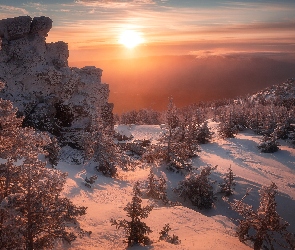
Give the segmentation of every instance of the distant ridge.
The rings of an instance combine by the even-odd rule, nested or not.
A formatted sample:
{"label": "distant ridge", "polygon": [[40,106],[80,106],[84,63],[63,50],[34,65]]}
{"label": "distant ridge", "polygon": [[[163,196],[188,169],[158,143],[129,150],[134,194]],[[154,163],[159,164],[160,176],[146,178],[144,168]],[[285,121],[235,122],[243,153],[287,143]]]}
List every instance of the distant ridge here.
{"label": "distant ridge", "polygon": [[295,78],[288,78],[285,82],[270,86],[270,87],[265,88],[262,90],[257,92],[249,97],[251,101],[260,102],[271,102],[277,105],[282,105],[286,106],[286,105],[290,106],[290,105],[294,106],[295,104]]}

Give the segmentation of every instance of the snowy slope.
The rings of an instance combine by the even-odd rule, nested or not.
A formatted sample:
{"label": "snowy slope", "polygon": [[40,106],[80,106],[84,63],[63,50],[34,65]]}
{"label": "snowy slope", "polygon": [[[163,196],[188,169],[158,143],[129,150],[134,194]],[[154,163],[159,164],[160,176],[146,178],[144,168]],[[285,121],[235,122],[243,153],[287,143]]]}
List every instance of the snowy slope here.
{"label": "snowy slope", "polygon": [[[213,173],[213,179],[220,181],[230,165],[236,177],[237,186],[233,198],[239,199],[244,195],[247,189],[251,188],[250,196],[244,201],[257,207],[259,200],[258,190],[264,185],[268,185],[273,181],[278,185],[279,191],[277,198],[279,214],[292,225],[288,229],[295,233],[295,219],[293,215],[295,204],[295,149],[283,142],[279,152],[272,154],[261,153],[256,147],[260,137],[250,132],[240,133],[236,138],[223,140],[216,136],[211,143],[201,146],[200,157],[193,159],[193,165],[198,169],[203,166],[212,165],[219,165]],[[156,175],[162,174],[167,179],[168,191],[168,197],[175,202],[178,197],[171,191],[184,176],[167,171],[163,166],[147,164],[141,166],[130,172],[122,172],[119,179],[111,179],[98,174],[98,179],[91,189],[84,186],[83,179],[97,173],[92,164],[76,165],[60,162],[58,168],[69,173],[64,195],[70,198],[76,205],[83,205],[88,207],[87,214],[79,219],[80,224],[83,229],[92,231],[92,235],[79,238],[70,246],[57,246],[57,249],[126,249],[123,230],[118,230],[110,224],[110,219],[122,219],[126,218],[123,208],[131,201],[133,184],[138,180],[146,180],[151,167]],[[165,206],[160,202],[155,202],[151,200],[143,199],[145,204],[151,204],[155,206],[146,221],[153,231],[150,237],[154,242],[151,246],[143,247],[135,247],[131,249],[252,249],[241,243],[235,235],[235,219],[239,217],[236,213],[229,209],[229,205],[219,196],[213,209],[199,211],[188,202],[184,202],[180,206],[170,207]],[[117,129],[133,135],[135,139],[150,139],[155,143],[163,131],[159,126],[133,126],[121,126]],[[181,244],[175,245],[162,241],[158,241],[160,231],[166,223],[170,224],[172,234],[179,236]],[[211,127],[216,128],[217,124],[210,122]]]}

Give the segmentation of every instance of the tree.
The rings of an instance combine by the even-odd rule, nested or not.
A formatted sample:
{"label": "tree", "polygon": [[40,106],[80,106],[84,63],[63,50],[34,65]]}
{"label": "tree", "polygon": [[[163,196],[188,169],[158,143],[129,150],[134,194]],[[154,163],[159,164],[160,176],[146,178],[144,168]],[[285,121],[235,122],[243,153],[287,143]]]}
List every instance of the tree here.
{"label": "tree", "polygon": [[30,128],[21,128],[22,118],[17,118],[16,114],[17,110],[13,107],[11,102],[0,99],[0,158],[6,160],[0,166],[1,187],[0,192],[0,249],[15,249],[13,248],[33,250],[34,249],[53,248],[55,239],[61,239],[71,242],[76,238],[75,234],[69,230],[66,222],[75,221],[77,216],[85,214],[86,207],[76,207],[69,199],[60,197],[60,195],[66,180],[66,174],[54,169],[48,169],[44,167],[46,163],[39,160],[38,158],[40,154],[45,154],[44,147],[50,143],[50,139],[46,134],[37,132]]}
{"label": "tree", "polygon": [[47,153],[46,157],[53,168],[57,166],[59,159],[60,145],[59,147],[58,140],[54,137],[52,137],[51,140],[51,142],[44,147],[45,151],[47,151]]}
{"label": "tree", "polygon": [[201,124],[201,125],[197,127],[196,134],[196,141],[200,144],[205,144],[209,142],[212,138],[213,132],[211,132],[209,126],[208,128],[208,123],[206,120],[205,122]]}
{"label": "tree", "polygon": [[186,161],[191,157],[196,156],[196,152],[198,151],[198,145],[196,141],[192,137],[191,133],[189,132],[187,124],[179,122],[181,121],[177,113],[177,110],[171,97],[169,100],[168,108],[166,114],[166,121],[167,133],[163,136],[163,141],[167,143],[167,145],[165,148],[166,153],[164,159],[168,165],[167,168],[170,170],[178,172],[183,170],[190,171],[192,166]]}
{"label": "tree", "polygon": [[229,111],[228,115],[225,111],[225,113],[221,115],[221,120],[220,122],[218,131],[220,136],[223,138],[234,138],[237,133],[238,133],[238,129],[234,123],[233,120],[233,112],[231,111]]}
{"label": "tree", "polygon": [[96,118],[96,122],[92,122],[92,126],[89,132],[84,132],[83,139],[84,148],[86,157],[88,160],[92,159],[99,164],[96,168],[99,172],[102,172],[105,176],[114,177],[117,175],[117,166],[123,164],[121,160],[121,155],[119,151],[119,148],[115,145],[113,137],[112,129],[104,126],[104,125],[100,118]]}
{"label": "tree", "polygon": [[212,187],[213,182],[209,177],[211,173],[212,170],[216,168],[216,167],[213,168],[209,166],[206,167],[202,169],[200,174],[192,174],[188,176],[185,180],[181,181],[178,185],[174,190],[179,196],[185,199],[189,199],[192,203],[193,205],[198,207],[199,209],[203,209],[203,208],[207,209],[212,207],[214,202],[215,198],[213,191],[213,185]]}
{"label": "tree", "polygon": [[232,170],[230,166],[228,170],[229,171],[225,174],[224,181],[224,182],[219,185],[221,190],[220,191],[221,193],[225,193],[226,196],[229,196],[233,194],[233,191],[234,187],[236,184],[234,180],[234,175]]}
{"label": "tree", "polygon": [[[125,206],[124,211],[126,211],[127,215],[132,221],[122,220],[118,220],[111,219],[111,223],[118,229],[122,227],[125,231],[127,239],[128,246],[132,246],[138,244],[149,245],[151,242],[147,235],[153,231],[145,223],[140,220],[146,218],[147,218],[149,214],[153,208],[152,206],[147,206],[143,207],[141,206],[142,200],[138,195],[137,197],[137,192],[134,192],[134,196],[132,197],[132,201]],[[136,188],[133,189],[136,190]]]}
{"label": "tree", "polygon": [[277,193],[277,187],[274,182],[268,186],[264,186],[260,191],[260,202],[259,207],[256,212],[252,206],[247,204],[243,202],[249,192],[240,200],[236,200],[230,204],[232,209],[240,214],[244,218],[238,222],[239,224],[237,229],[237,233],[240,241],[243,242],[250,240],[254,242],[254,250],[259,250],[265,245],[267,249],[273,250],[279,248],[277,247],[282,247],[290,249],[294,249],[294,240],[295,239],[291,240],[292,236],[287,230],[287,226],[290,225],[280,217],[276,210],[277,204],[275,200],[275,197]]}
{"label": "tree", "polygon": [[261,141],[259,145],[257,147],[262,151],[260,152],[267,153],[273,153],[278,151],[279,149],[279,144],[277,140],[276,136],[273,132],[270,136],[266,135],[263,136]]}
{"label": "tree", "polygon": [[149,176],[148,174],[147,187],[147,196],[153,198],[153,199],[162,200],[166,205],[169,201],[167,195],[166,189],[167,189],[166,181],[163,176],[161,176],[158,178],[157,179],[151,169],[150,172]]}
{"label": "tree", "polygon": [[177,110],[175,105],[173,102],[173,98],[169,98],[169,102],[168,107],[166,114],[166,124],[168,129],[167,140],[167,153],[166,160],[167,162],[171,162],[172,152],[172,147],[173,141],[175,138],[177,132],[176,128],[177,129],[179,125],[179,118],[177,115]]}

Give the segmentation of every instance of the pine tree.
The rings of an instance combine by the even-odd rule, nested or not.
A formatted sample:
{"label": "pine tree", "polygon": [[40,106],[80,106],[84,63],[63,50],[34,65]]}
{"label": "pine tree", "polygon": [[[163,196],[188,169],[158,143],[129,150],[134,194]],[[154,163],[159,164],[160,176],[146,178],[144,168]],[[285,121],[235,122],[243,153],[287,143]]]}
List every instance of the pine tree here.
{"label": "pine tree", "polygon": [[205,144],[209,142],[212,138],[213,132],[211,132],[207,121],[206,121],[199,126],[198,127],[196,133],[196,138],[197,142],[201,144]]}
{"label": "pine tree", "polygon": [[142,201],[140,197],[138,197],[136,192],[135,192],[131,202],[127,204],[124,210],[127,214],[127,216],[132,220],[128,221],[124,219],[125,220],[116,220],[112,219],[111,221],[112,225],[115,225],[117,229],[122,227],[125,231],[127,239],[128,246],[132,246],[138,244],[148,245],[152,242],[147,235],[153,231],[143,222],[140,220],[147,218],[149,214],[153,208],[152,206],[148,206],[142,207],[141,205]]}
{"label": "pine tree", "polygon": [[202,208],[208,209],[212,207],[214,202],[215,198],[213,191],[213,185],[212,187],[213,182],[210,178],[211,171],[217,167],[213,168],[209,166],[208,166],[203,169],[202,169],[200,174],[192,174],[186,177],[186,179],[180,182],[177,187],[177,188],[173,190],[181,197],[185,199],[189,199],[192,203],[193,205],[198,207],[200,209],[204,209]]}
{"label": "pine tree", "polygon": [[45,134],[36,132],[30,128],[21,128],[22,118],[17,118],[16,114],[17,110],[13,108],[11,102],[0,99],[0,157],[6,161],[0,165],[0,176],[1,180],[0,187],[0,249],[26,249],[30,250],[37,249],[52,248],[56,239],[61,239],[71,242],[76,238],[75,234],[69,230],[66,224],[67,221],[76,221],[76,216],[85,214],[86,207],[77,207],[70,202],[67,198],[61,198],[60,195],[66,180],[66,174],[54,169],[49,169],[45,168],[45,162],[41,162],[38,158],[40,154],[45,154],[43,149],[50,141],[49,137]]}
{"label": "pine tree", "polygon": [[270,136],[266,135],[263,136],[260,143],[257,147],[262,151],[260,152],[267,153],[273,153],[278,151],[279,149],[279,144],[276,137],[275,133],[272,133]]}
{"label": "pine tree", "polygon": [[148,177],[147,184],[147,196],[154,199],[161,200],[166,204],[169,202],[167,195],[166,189],[167,189],[166,181],[163,176],[161,176],[158,178],[156,178],[154,174],[151,169]]}
{"label": "pine tree", "polygon": [[166,114],[166,124],[168,129],[167,140],[167,153],[166,160],[168,163],[171,162],[172,158],[172,149],[174,137],[176,136],[176,132],[179,125],[179,118],[177,114],[177,110],[172,98],[170,98],[169,101],[168,108]]}
{"label": "pine tree", "polygon": [[102,172],[105,176],[114,177],[117,175],[117,166],[123,164],[120,158],[119,148],[115,145],[113,137],[112,129],[108,127],[105,127],[101,119],[97,118],[93,124],[89,132],[85,132],[83,138],[84,136],[84,143],[83,141],[86,159],[92,159],[99,164],[96,168],[99,172]]}
{"label": "pine tree", "polygon": [[56,167],[58,163],[59,159],[60,145],[59,147],[58,140],[54,137],[52,137],[51,140],[51,142],[44,147],[45,151],[47,151],[47,153],[46,157],[51,165],[53,166],[51,167]]}
{"label": "pine tree", "polygon": [[221,193],[225,193],[226,196],[229,196],[233,194],[233,191],[234,187],[236,184],[234,180],[234,175],[232,170],[230,166],[228,170],[229,171],[225,174],[224,181],[224,182],[219,185],[221,190],[220,191]]}
{"label": "pine tree", "polygon": [[260,191],[260,202],[259,207],[256,212],[253,207],[243,202],[243,201],[249,193],[248,191],[245,196],[240,200],[236,200],[230,204],[233,210],[239,213],[244,219],[239,221],[237,232],[239,239],[242,242],[249,240],[253,241],[254,245],[254,250],[260,250],[264,246],[268,249],[276,249],[280,246],[281,247],[290,249],[294,249],[294,240],[295,239],[291,240],[291,234],[287,230],[288,223],[283,220],[279,215],[276,210],[277,204],[275,200],[275,197],[277,193],[277,187],[274,182],[271,185],[262,187]]}
{"label": "pine tree", "polygon": [[230,110],[229,114],[224,113],[220,122],[218,131],[220,136],[223,138],[234,138],[235,136],[238,132],[238,130],[236,126],[233,122],[233,114]]}

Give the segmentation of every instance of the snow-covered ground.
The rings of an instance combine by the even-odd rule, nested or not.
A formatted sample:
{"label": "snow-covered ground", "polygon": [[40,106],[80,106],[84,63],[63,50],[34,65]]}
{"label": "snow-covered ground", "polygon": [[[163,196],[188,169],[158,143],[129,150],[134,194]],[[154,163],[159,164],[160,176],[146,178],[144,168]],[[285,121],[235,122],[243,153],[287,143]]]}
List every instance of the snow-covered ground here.
{"label": "snow-covered ground", "polygon": [[[116,219],[127,219],[123,209],[132,198],[132,188],[135,182],[146,180],[151,167],[156,176],[161,174],[167,179],[168,191],[168,196],[172,201],[176,201],[177,197],[172,191],[179,181],[183,180],[184,176],[176,173],[170,172],[163,166],[152,164],[144,164],[129,172],[120,172],[120,179],[113,179],[102,176],[97,172],[92,164],[71,164],[61,161],[57,168],[69,173],[63,194],[69,198],[76,204],[88,207],[87,214],[79,219],[79,223],[84,230],[92,231],[92,235],[79,238],[65,249],[126,249],[127,244],[123,242],[124,238],[124,233],[122,229],[117,230],[110,222],[111,218]],[[281,141],[280,151],[272,154],[261,153],[257,148],[260,137],[248,130],[231,139],[220,139],[216,134],[211,142],[202,146],[198,157],[193,159],[193,164],[197,172],[201,167],[209,165],[213,166],[218,165],[212,176],[218,183],[231,165],[237,183],[234,195],[230,199],[240,199],[245,193],[247,189],[251,188],[250,194],[245,201],[257,208],[259,201],[258,190],[264,185],[269,185],[272,181],[277,184],[279,191],[277,198],[279,214],[290,223],[289,231],[295,234],[295,150],[286,142]],[[217,195],[218,199],[215,203],[215,207],[209,210],[198,210],[188,202],[183,202],[178,198],[183,204],[171,208],[153,200],[143,199],[143,204],[153,204],[154,208],[145,222],[154,231],[149,236],[154,243],[150,246],[137,246],[132,249],[252,249],[239,241],[235,234],[235,220],[239,216],[230,209],[228,204],[223,200],[221,195]],[[149,139],[155,143],[163,131],[161,126],[136,125],[126,126],[120,125],[117,130],[134,136],[134,140],[139,139]],[[170,233],[179,236],[181,244],[175,245],[159,240],[159,233],[167,222],[172,229]],[[84,179],[95,174],[99,177],[91,189],[84,185]],[[217,123],[210,122],[210,126],[216,130]]]}

